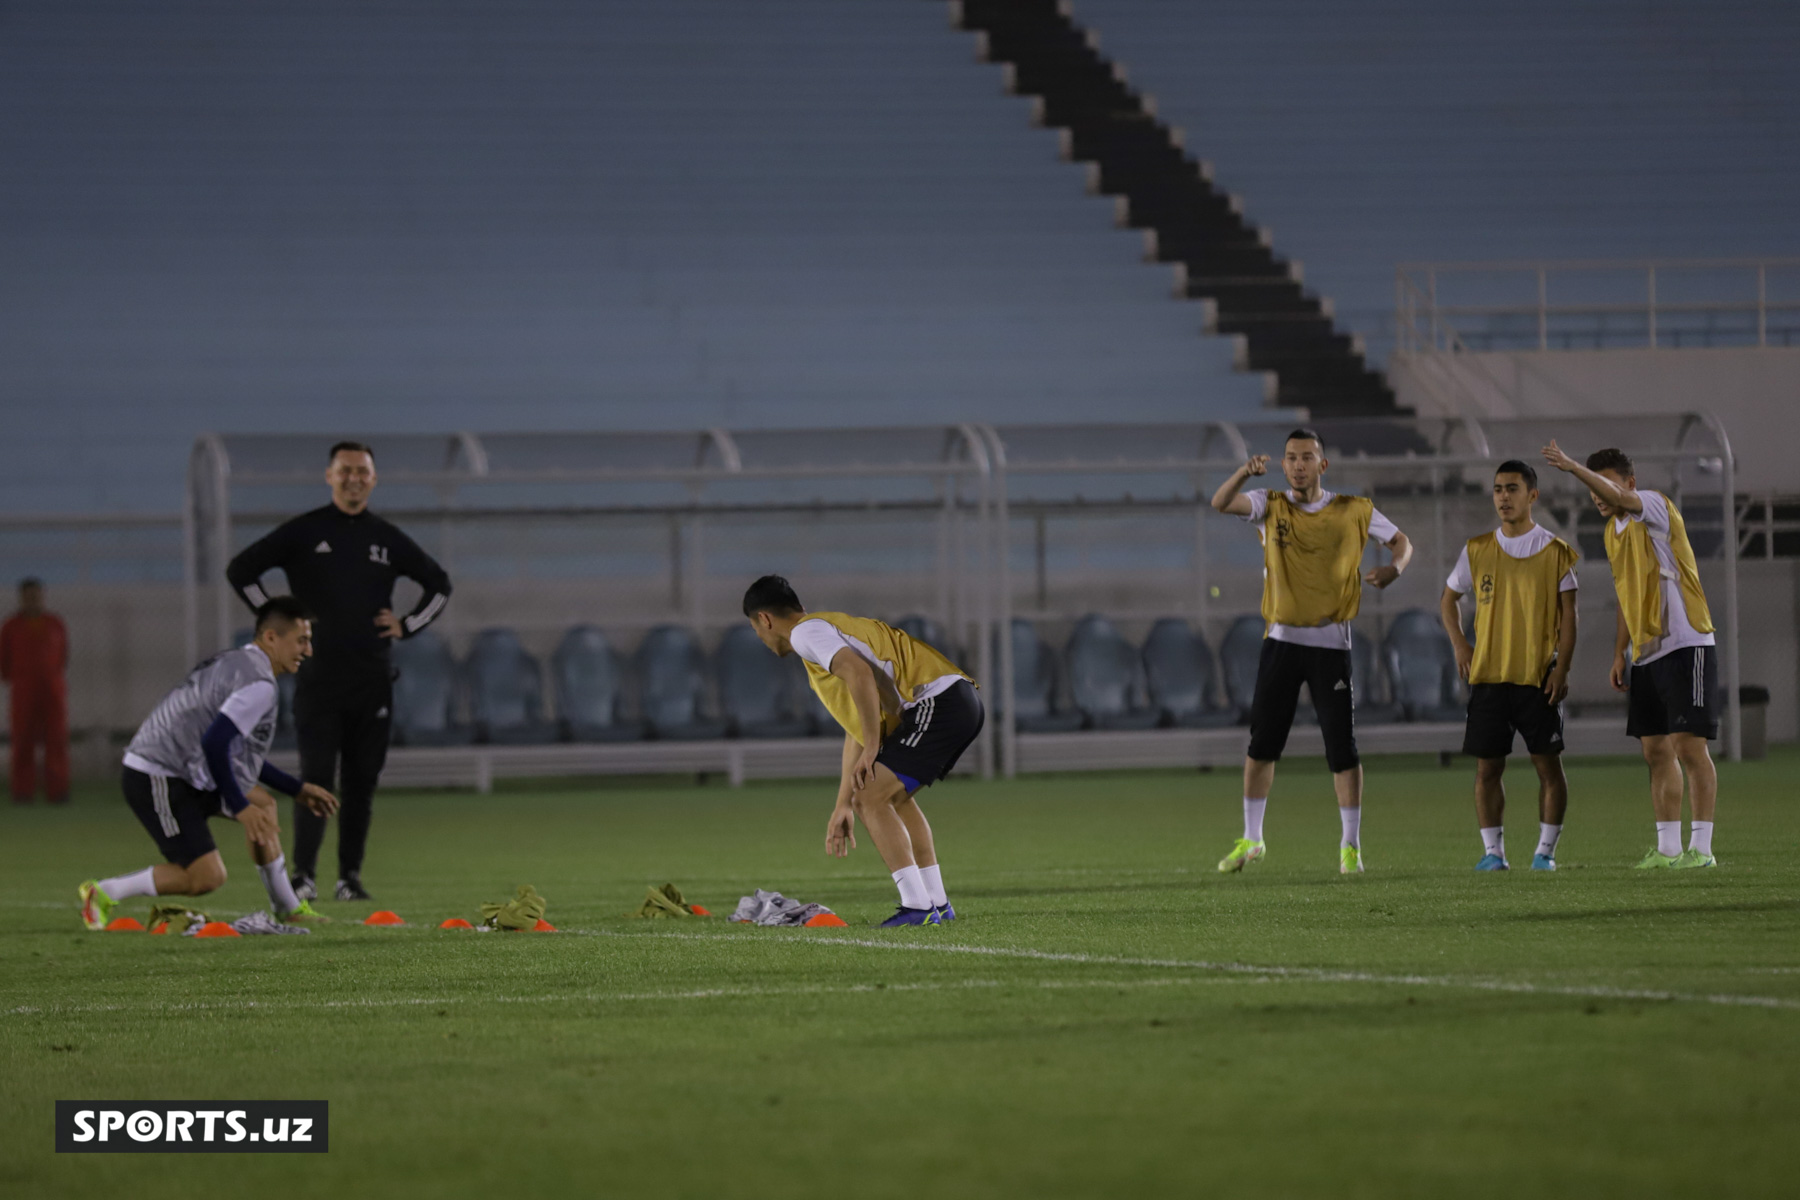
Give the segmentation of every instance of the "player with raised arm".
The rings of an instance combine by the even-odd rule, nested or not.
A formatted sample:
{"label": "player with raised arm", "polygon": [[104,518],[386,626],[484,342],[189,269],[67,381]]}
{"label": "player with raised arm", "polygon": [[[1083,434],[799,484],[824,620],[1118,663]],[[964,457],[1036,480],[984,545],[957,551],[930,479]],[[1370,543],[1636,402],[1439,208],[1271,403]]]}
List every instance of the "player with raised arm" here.
{"label": "player with raised arm", "polygon": [[984,728],[984,710],[973,680],[935,649],[877,620],[833,612],[807,613],[787,579],[772,575],[755,580],[744,596],[743,611],[764,644],[778,655],[797,654],[804,662],[812,688],[845,731],[840,782],[825,838],[827,853],[843,858],[855,847],[854,819],[859,817],[889,869],[900,896],[899,908],[881,926],[934,925],[957,918],[947,897],[930,827],[913,795],[946,776]]}
{"label": "player with raised arm", "polygon": [[266,762],[276,723],[278,676],[294,673],[311,650],[311,622],[307,610],[291,596],[267,600],[257,611],[253,642],[205,660],[155,708],[136,733],[125,754],[122,784],[126,800],[167,861],[106,880],[90,880],[79,887],[83,921],[91,931],[105,928],[115,903],[134,896],[199,896],[223,885],[227,871],[206,822],[213,817],[228,817],[242,824],[249,849],[279,922],[297,925],[326,921],[294,893],[286,871],[275,801],[264,788],[284,792],[322,816],[336,810],[337,800],[325,789],[295,779]]}
{"label": "player with raised arm", "polygon": [[[1562,766],[1564,701],[1576,637],[1576,550],[1535,523],[1532,508],[1539,495],[1535,468],[1511,459],[1497,467],[1491,493],[1501,527],[1467,541],[1440,599],[1440,615],[1455,652],[1459,674],[1471,686],[1463,752],[1477,759],[1475,800],[1484,852],[1475,869],[1482,871],[1508,871],[1504,840],[1504,768],[1516,734],[1522,735],[1539,779],[1540,837],[1531,863],[1534,870],[1553,871],[1567,806],[1567,781]],[[1475,600],[1475,642],[1471,646],[1461,626],[1459,600],[1473,593]]]}
{"label": "player with raised arm", "polygon": [[[1244,769],[1244,832],[1218,866],[1221,873],[1237,872],[1265,855],[1264,814],[1275,771],[1293,725],[1301,683],[1306,683],[1318,716],[1340,813],[1340,873],[1353,874],[1363,871],[1360,838],[1362,772],[1354,734],[1350,622],[1359,611],[1363,583],[1384,589],[1401,576],[1413,556],[1410,540],[1365,497],[1335,495],[1321,487],[1329,463],[1317,432],[1298,428],[1288,435],[1281,464],[1289,489],[1240,491],[1248,478],[1265,475],[1270,459],[1255,455],[1220,486],[1211,501],[1216,511],[1241,517],[1257,527],[1264,549],[1263,617],[1267,625],[1250,716],[1251,734]],[[1391,549],[1392,563],[1360,572],[1364,545],[1371,537]]]}
{"label": "player with raised arm", "polygon": [[[1619,604],[1611,684],[1629,696],[1627,735],[1639,738],[1650,776],[1657,845],[1635,865],[1640,869],[1712,867],[1717,775],[1706,743],[1718,733],[1718,671],[1713,624],[1681,513],[1666,495],[1637,487],[1633,461],[1619,448],[1602,449],[1589,455],[1585,465],[1575,461],[1552,441],[1542,450],[1546,461],[1585,484],[1605,522],[1604,538]],[[1691,837],[1686,851],[1681,848],[1681,814],[1684,774],[1691,808]]]}

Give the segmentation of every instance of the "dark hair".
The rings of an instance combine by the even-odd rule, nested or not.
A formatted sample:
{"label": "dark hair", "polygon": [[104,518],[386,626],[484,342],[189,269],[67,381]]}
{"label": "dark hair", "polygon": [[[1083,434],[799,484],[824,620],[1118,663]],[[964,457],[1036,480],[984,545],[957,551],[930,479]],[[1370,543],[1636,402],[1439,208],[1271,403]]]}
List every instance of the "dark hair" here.
{"label": "dark hair", "polygon": [[1586,464],[1588,469],[1596,472],[1614,470],[1628,478],[1634,476],[1635,472],[1632,460],[1622,450],[1615,448],[1605,448],[1594,452],[1587,457]]}
{"label": "dark hair", "polygon": [[754,617],[758,612],[793,613],[804,610],[792,586],[784,577],[777,575],[765,575],[754,582],[746,591],[743,602],[743,612],[746,617]]}
{"label": "dark hair", "polygon": [[328,464],[335,461],[336,456],[341,452],[366,453],[373,459],[373,450],[368,444],[358,441],[347,440],[337,442],[331,447],[328,457]]}
{"label": "dark hair", "polygon": [[1309,428],[1300,427],[1290,431],[1283,443],[1295,440],[1311,440],[1318,444],[1322,454],[1323,450],[1323,440],[1317,432]]}
{"label": "dark hair", "polygon": [[1496,477],[1505,474],[1516,474],[1521,476],[1529,489],[1537,489],[1539,485],[1536,471],[1531,465],[1521,460],[1513,459],[1504,462],[1499,465],[1495,472]]}
{"label": "dark hair", "polygon": [[273,625],[288,626],[301,621],[313,620],[310,610],[293,595],[281,595],[270,598],[255,611],[255,632],[259,633],[266,627]]}
{"label": "dark hair", "polygon": [[40,589],[44,586],[43,582],[40,578],[33,576],[28,576],[19,580],[18,589],[22,591],[27,588],[35,587]]}

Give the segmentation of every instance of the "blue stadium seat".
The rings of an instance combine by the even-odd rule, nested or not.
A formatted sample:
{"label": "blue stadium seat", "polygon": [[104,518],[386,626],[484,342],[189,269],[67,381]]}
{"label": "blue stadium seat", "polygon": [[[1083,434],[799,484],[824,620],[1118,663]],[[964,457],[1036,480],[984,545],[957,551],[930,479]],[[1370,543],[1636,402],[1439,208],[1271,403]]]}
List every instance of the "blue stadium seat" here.
{"label": "blue stadium seat", "polygon": [[1066,654],[1071,698],[1089,726],[1096,729],[1149,729],[1159,724],[1161,712],[1148,704],[1143,664],[1139,653],[1108,619],[1093,613],[1077,622],[1067,644]]}
{"label": "blue stadium seat", "polygon": [[544,718],[542,670],[536,659],[526,651],[514,629],[497,626],[476,634],[464,665],[474,737],[478,742],[521,745],[544,744],[557,740],[558,728]]}
{"label": "blue stadium seat", "polygon": [[469,740],[467,730],[454,721],[459,673],[447,643],[434,630],[428,629],[393,644],[392,661],[397,673],[393,688],[392,741],[401,746],[438,746],[464,744]]}
{"label": "blue stadium seat", "polygon": [[[1017,708],[1016,727],[1023,732],[1065,732],[1081,728],[1083,722],[1080,712],[1058,710],[1056,666],[1052,650],[1038,635],[1034,626],[1027,620],[1015,617],[1011,627],[1014,691]],[[995,713],[1003,715],[1003,698],[997,694],[994,699]]]}
{"label": "blue stadium seat", "polygon": [[[732,735],[755,738],[807,737],[813,730],[813,723],[802,711],[794,671],[766,647],[747,624],[735,624],[726,633],[715,656],[721,710]],[[802,674],[799,686],[810,692]]]}
{"label": "blue stadium seat", "polygon": [[1402,715],[1400,706],[1385,699],[1389,692],[1381,665],[1381,657],[1374,639],[1353,628],[1352,651],[1352,687],[1356,724],[1361,725],[1385,724],[1400,720]]}
{"label": "blue stadium seat", "polygon": [[566,737],[577,742],[619,742],[639,739],[642,731],[636,724],[622,720],[620,713],[625,689],[624,672],[618,656],[601,630],[591,625],[579,625],[568,629],[552,656],[552,670],[558,717]]}
{"label": "blue stadium seat", "polygon": [[1382,649],[1396,701],[1409,721],[1463,721],[1467,709],[1461,698],[1461,685],[1452,648],[1436,615],[1416,608],[1399,613],[1390,626]]}
{"label": "blue stadium seat", "polygon": [[727,731],[726,722],[706,714],[706,657],[691,631],[678,626],[662,625],[647,632],[634,657],[634,669],[639,689],[640,711],[652,737],[671,740],[694,740],[724,737]]}
{"label": "blue stadium seat", "polygon": [[1216,673],[1211,649],[1183,618],[1164,618],[1154,623],[1142,650],[1143,666],[1151,700],[1160,711],[1164,723],[1193,728],[1214,728],[1236,724],[1236,710],[1215,707]]}
{"label": "blue stadium seat", "polygon": [[1258,615],[1243,615],[1234,620],[1221,643],[1220,664],[1228,706],[1235,710],[1239,723],[1247,723],[1259,672],[1261,645],[1264,638],[1265,623]]}

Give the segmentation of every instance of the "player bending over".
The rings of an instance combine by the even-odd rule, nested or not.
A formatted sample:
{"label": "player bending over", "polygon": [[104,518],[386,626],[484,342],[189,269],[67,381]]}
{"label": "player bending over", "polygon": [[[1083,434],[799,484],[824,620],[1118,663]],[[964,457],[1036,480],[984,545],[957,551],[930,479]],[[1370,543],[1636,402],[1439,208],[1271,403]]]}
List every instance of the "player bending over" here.
{"label": "player bending over", "polygon": [[[1618,448],[1591,453],[1583,467],[1551,441],[1542,452],[1550,464],[1579,478],[1590,490],[1595,506],[1606,519],[1604,540],[1619,602],[1614,659],[1609,678],[1615,690],[1629,692],[1627,736],[1638,737],[1650,774],[1657,843],[1636,865],[1638,869],[1711,867],[1717,776],[1706,742],[1718,735],[1718,673],[1713,625],[1682,516],[1666,495],[1637,488],[1632,460]],[[1685,852],[1681,848],[1681,811],[1684,770],[1691,809],[1691,839]]]}
{"label": "player bending over", "polygon": [[929,824],[913,797],[916,791],[945,777],[983,729],[984,711],[973,680],[935,649],[879,621],[832,612],[806,613],[787,579],[772,575],[759,578],[745,593],[743,609],[763,643],[778,655],[797,654],[804,661],[812,688],[846,732],[838,794],[826,831],[826,853],[844,858],[855,845],[853,818],[859,816],[899,889],[900,906],[882,927],[939,924],[957,917],[946,894]]}
{"label": "player bending over", "polygon": [[[1503,823],[1505,797],[1502,777],[1516,734],[1522,735],[1539,779],[1540,834],[1531,869],[1553,871],[1567,804],[1567,782],[1560,759],[1564,744],[1562,709],[1576,637],[1576,550],[1535,523],[1532,510],[1538,495],[1536,470],[1522,461],[1510,460],[1498,466],[1491,490],[1500,528],[1467,541],[1440,599],[1441,619],[1455,651],[1459,673],[1471,686],[1463,752],[1477,758],[1475,801],[1484,852],[1475,869],[1482,871],[1507,871]],[[1475,595],[1475,642],[1472,647],[1461,629],[1459,599]]]}
{"label": "player bending over", "polygon": [[[1401,576],[1412,557],[1411,543],[1367,498],[1335,495],[1321,486],[1329,462],[1316,432],[1300,428],[1287,435],[1282,465],[1290,490],[1239,492],[1248,477],[1266,474],[1268,455],[1254,456],[1221,485],[1211,501],[1217,511],[1241,517],[1256,525],[1263,544],[1265,568],[1262,614],[1267,624],[1250,716],[1251,734],[1244,770],[1244,834],[1217,867],[1221,873],[1235,872],[1264,856],[1263,818],[1276,766],[1292,728],[1301,684],[1306,683],[1319,720],[1341,818],[1340,873],[1361,873],[1360,841],[1361,766],[1354,735],[1350,621],[1359,612],[1362,583],[1384,589]],[[1359,571],[1365,543],[1371,537],[1391,548],[1392,564]]]}
{"label": "player bending over", "polygon": [[257,610],[253,643],[209,658],[161,702],[135,734],[125,754],[122,785],[127,802],[168,861],[105,880],[85,882],[79,888],[83,919],[89,929],[104,929],[116,902],[135,896],[199,896],[223,885],[228,873],[206,823],[210,817],[227,816],[239,822],[277,918],[293,925],[326,921],[295,895],[286,871],[275,802],[263,785],[287,794],[324,816],[338,807],[333,795],[314,784],[304,784],[265,762],[277,723],[277,677],[295,672],[311,650],[311,622],[306,609],[290,596],[269,599]]}

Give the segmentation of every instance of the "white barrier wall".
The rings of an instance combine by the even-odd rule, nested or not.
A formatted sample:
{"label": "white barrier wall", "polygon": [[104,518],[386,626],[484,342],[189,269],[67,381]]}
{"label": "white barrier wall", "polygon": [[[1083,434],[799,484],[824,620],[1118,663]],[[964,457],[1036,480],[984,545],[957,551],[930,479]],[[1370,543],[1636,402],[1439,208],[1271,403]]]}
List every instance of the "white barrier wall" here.
{"label": "white barrier wall", "polygon": [[1508,351],[1393,355],[1388,376],[1401,404],[1423,415],[1453,415],[1467,410],[1479,418],[1563,417],[1621,415],[1621,421],[1646,414],[1710,412],[1723,419],[1736,456],[1738,489],[1742,492],[1800,493],[1800,348],[1770,347]]}

